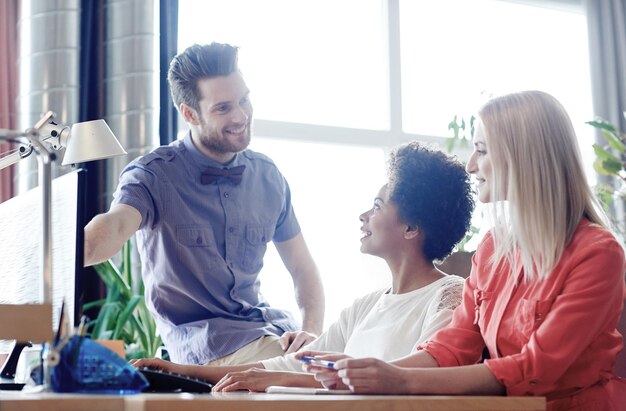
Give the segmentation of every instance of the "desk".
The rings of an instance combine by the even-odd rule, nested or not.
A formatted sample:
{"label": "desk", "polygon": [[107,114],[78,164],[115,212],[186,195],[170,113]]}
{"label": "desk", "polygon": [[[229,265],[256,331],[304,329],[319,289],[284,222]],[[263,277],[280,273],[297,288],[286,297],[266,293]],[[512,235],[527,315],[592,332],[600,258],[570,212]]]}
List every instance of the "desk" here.
{"label": "desk", "polygon": [[2,392],[0,396],[0,411],[173,411],[321,411],[441,411],[445,410],[458,411],[535,411],[546,410],[546,399],[542,397],[453,396],[399,396],[359,395],[302,395],[280,394],[246,393],[242,392],[195,395],[189,394],[144,394],[124,396],[113,396],[45,393],[37,394],[25,394]]}

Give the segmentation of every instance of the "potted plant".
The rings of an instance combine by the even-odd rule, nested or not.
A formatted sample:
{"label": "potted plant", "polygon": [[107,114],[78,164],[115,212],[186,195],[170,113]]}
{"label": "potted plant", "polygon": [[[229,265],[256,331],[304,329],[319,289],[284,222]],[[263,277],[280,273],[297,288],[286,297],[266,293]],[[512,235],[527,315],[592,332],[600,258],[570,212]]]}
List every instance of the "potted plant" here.
{"label": "potted plant", "polygon": [[447,152],[452,153],[457,143],[460,142],[462,147],[467,147],[471,144],[475,131],[475,124],[476,118],[473,114],[469,119],[467,123],[464,117],[455,115],[448,125],[448,130],[451,130],[453,134],[448,140],[447,147]]}
{"label": "potted plant", "polygon": [[[596,119],[585,123],[601,131],[607,143],[606,145],[592,144],[596,158],[593,165],[596,172],[602,176],[606,176],[608,178],[595,186],[596,195],[607,212],[615,204],[616,200],[626,201],[626,133],[619,131],[615,125],[602,118],[598,117]],[[612,218],[614,224],[622,238],[622,240],[626,245],[626,229],[624,220],[617,218]],[[624,115],[626,119],[626,111]],[[615,210],[619,210],[618,206]]]}
{"label": "potted plant", "polygon": [[145,304],[143,283],[140,275],[133,275],[131,260],[131,244],[130,240],[123,246],[121,262],[119,268],[111,259],[93,267],[106,286],[106,298],[85,304],[83,309],[86,311],[95,307],[99,307],[99,312],[97,318],[87,324],[87,330],[93,340],[122,340],[124,344],[126,359],[149,357],[154,357],[162,342],[157,332],[155,322]]}

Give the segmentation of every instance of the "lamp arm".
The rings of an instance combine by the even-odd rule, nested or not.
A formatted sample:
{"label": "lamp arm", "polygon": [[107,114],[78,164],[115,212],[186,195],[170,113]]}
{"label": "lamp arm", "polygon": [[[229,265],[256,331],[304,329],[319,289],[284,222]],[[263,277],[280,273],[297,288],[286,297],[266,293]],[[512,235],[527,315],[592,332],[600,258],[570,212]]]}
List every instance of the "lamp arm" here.
{"label": "lamp arm", "polygon": [[0,157],[0,170],[1,170],[11,165],[15,164],[21,160],[29,156],[34,151],[34,147],[30,144],[27,146],[21,146],[17,149],[4,156]]}
{"label": "lamp arm", "polygon": [[0,140],[12,142],[14,142],[16,138],[23,137],[30,135],[26,132],[18,131],[17,130],[5,129],[0,129]]}
{"label": "lamp arm", "polygon": [[[20,146],[17,150],[0,157],[0,170],[16,163],[32,154],[36,146],[38,151],[48,156],[49,150],[40,142],[44,142],[57,151],[67,146],[67,142],[70,134],[70,127],[65,125],[56,123],[54,120],[55,112],[47,111],[32,128],[28,129],[24,132],[7,129],[0,129],[0,140],[13,142],[17,142],[16,139],[22,137],[26,137],[29,142],[28,146]],[[55,156],[52,156],[53,161]]]}

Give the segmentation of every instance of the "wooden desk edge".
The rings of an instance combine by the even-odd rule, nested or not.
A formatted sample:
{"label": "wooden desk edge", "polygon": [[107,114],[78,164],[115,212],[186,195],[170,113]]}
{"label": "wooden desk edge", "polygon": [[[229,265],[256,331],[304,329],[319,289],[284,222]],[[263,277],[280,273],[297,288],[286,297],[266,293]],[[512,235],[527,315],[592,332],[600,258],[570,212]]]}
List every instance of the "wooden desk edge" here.
{"label": "wooden desk edge", "polygon": [[547,409],[545,397],[450,396],[400,396],[364,395],[306,395],[247,393],[209,394],[202,395],[182,394],[143,394],[124,396],[85,395],[77,394],[47,394],[12,396],[0,395],[0,411],[42,411],[80,411],[84,410],[105,411],[204,411],[208,409],[219,411],[315,411],[321,409],[328,411],[364,411],[384,409],[390,411],[410,410],[431,411],[449,410],[454,411],[538,411]]}

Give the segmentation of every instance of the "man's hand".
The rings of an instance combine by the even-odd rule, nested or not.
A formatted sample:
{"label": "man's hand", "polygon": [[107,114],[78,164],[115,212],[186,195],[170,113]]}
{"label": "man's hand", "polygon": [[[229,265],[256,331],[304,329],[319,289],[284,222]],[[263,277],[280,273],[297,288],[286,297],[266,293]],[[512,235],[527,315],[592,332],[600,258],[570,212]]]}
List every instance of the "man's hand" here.
{"label": "man's hand", "polygon": [[317,338],[318,336],[314,334],[304,331],[297,331],[295,332],[286,332],[280,337],[279,342],[282,349],[285,350],[285,355],[292,353],[297,351]]}

